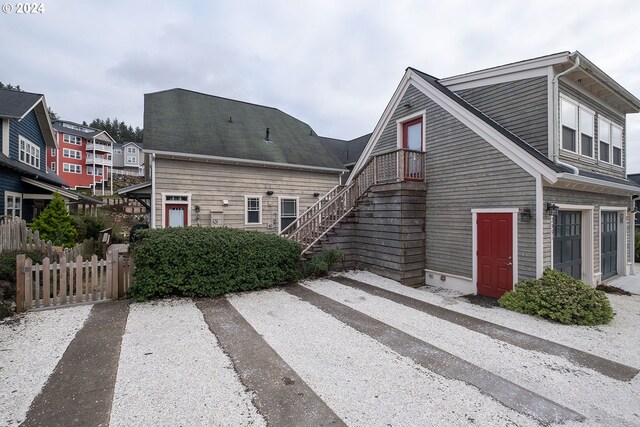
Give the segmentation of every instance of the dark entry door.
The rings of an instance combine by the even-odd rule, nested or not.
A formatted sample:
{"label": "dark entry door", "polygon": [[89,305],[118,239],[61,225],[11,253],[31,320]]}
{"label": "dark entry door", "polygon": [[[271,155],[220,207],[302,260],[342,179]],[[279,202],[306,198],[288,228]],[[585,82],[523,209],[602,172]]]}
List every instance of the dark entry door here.
{"label": "dark entry door", "polygon": [[582,219],[581,212],[577,211],[561,211],[554,217],[553,265],[554,269],[565,273],[577,279],[582,279],[581,266],[581,243]]}
{"label": "dark entry door", "polygon": [[601,212],[601,265],[602,279],[606,279],[611,277],[617,275],[617,244],[618,246],[617,237],[618,232],[617,227],[617,212]]}
{"label": "dark entry door", "polygon": [[477,290],[478,294],[498,298],[508,291],[512,290],[513,282],[513,213],[478,213],[477,218],[477,237],[478,277]]}

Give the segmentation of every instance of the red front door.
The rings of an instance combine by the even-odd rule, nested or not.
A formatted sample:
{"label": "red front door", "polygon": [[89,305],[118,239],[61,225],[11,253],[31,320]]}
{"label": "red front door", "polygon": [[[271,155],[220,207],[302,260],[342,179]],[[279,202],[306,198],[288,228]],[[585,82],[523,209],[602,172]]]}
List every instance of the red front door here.
{"label": "red front door", "polygon": [[165,204],[165,227],[183,227],[188,225],[187,212],[187,205],[181,204]]}
{"label": "red front door", "polygon": [[477,213],[477,292],[481,295],[498,298],[508,291],[512,290],[513,280],[513,213]]}

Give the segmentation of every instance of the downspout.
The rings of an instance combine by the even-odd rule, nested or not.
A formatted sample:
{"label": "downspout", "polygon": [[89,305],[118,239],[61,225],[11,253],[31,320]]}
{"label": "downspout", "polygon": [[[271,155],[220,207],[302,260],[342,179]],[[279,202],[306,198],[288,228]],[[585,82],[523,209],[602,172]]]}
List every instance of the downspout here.
{"label": "downspout", "polygon": [[156,158],[156,154],[152,152],[151,157],[151,166],[150,164],[151,172],[151,184],[152,182],[151,195],[150,226],[152,228],[156,228],[156,187],[155,178]]}
{"label": "downspout", "polygon": [[636,235],[635,228],[635,215],[636,217],[635,208],[636,200],[640,199],[640,196],[636,195],[631,198],[633,208],[630,214],[630,248],[629,248],[631,256],[631,262],[630,275],[636,275],[637,273],[635,266],[635,233]]}
{"label": "downspout", "polygon": [[579,170],[574,166],[560,161],[559,157],[561,134],[559,103],[559,79],[565,75],[573,71],[579,67],[580,63],[580,59],[577,50],[570,55],[575,61],[574,65],[568,69],[556,75],[552,80],[553,102],[553,129],[554,133],[553,148],[553,160],[555,164],[571,169],[574,175],[579,175]]}

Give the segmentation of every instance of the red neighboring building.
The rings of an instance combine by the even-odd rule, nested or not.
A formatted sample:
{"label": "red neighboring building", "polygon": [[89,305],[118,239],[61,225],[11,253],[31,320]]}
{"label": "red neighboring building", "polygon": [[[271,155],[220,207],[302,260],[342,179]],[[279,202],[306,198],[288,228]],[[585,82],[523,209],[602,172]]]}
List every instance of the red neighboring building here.
{"label": "red neighboring building", "polygon": [[94,194],[103,189],[111,191],[110,181],[112,165],[113,144],[115,140],[105,131],[67,121],[58,120],[53,122],[53,126],[59,149],[47,149],[47,166],[65,180],[73,189],[82,188],[94,188]]}

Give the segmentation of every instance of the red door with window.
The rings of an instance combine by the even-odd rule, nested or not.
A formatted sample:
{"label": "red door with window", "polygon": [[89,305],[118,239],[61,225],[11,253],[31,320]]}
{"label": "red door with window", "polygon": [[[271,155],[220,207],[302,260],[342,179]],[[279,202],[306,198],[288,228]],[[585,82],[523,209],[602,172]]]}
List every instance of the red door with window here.
{"label": "red door with window", "polygon": [[183,204],[165,204],[165,228],[174,227],[185,227],[188,225],[187,218],[187,205]]}
{"label": "red door with window", "polygon": [[478,294],[494,298],[498,298],[508,291],[513,289],[513,213],[478,213],[477,218],[477,290]]}

